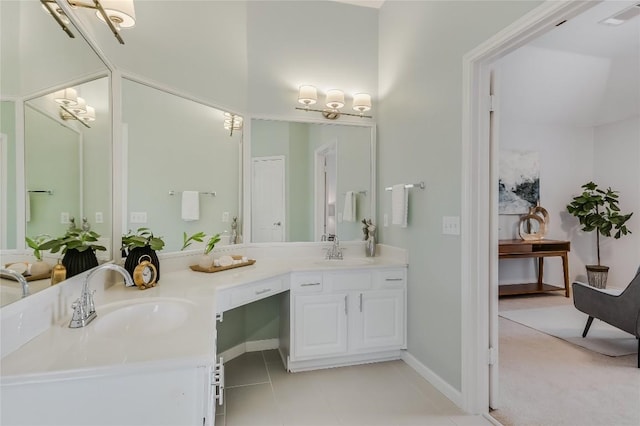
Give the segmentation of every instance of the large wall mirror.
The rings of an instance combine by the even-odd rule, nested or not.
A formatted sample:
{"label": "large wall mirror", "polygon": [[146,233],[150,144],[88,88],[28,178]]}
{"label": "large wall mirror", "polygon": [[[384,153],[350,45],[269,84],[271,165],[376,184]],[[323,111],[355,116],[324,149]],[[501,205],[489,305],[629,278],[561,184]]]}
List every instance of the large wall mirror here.
{"label": "large wall mirror", "polygon": [[[39,1],[1,1],[0,6],[0,141],[1,210],[0,245],[3,261],[16,260],[27,253],[24,238],[45,234],[55,237],[62,235],[69,225],[66,219],[73,217],[79,225],[85,216],[93,229],[104,237],[104,245],[111,248],[112,223],[111,176],[111,119],[108,68],[73,25],[69,25],[76,37],[70,39],[43,9]],[[75,119],[66,120],[62,118],[59,104],[54,101],[54,93],[70,87],[94,109],[96,119],[86,127]],[[32,283],[32,292],[49,287]],[[113,253],[99,253],[101,260],[108,260]],[[13,285],[2,280],[2,295],[7,294],[4,287]],[[0,303],[5,304],[15,299],[3,297]],[[47,260],[55,262],[55,255]]]}
{"label": "large wall mirror", "polygon": [[363,240],[362,219],[372,219],[375,223],[375,135],[373,126],[295,122],[260,119],[251,119],[251,226],[253,242],[308,241],[320,241],[337,235],[340,240]]}
{"label": "large wall mirror", "polygon": [[[133,79],[124,78],[122,85],[123,103],[124,157],[122,162],[126,185],[123,207],[123,221],[126,231],[146,227],[165,241],[164,251],[179,251],[183,244],[183,233],[230,234],[233,218],[241,219],[241,172],[242,131],[238,128],[232,132],[225,127],[224,111]],[[195,204],[192,196],[184,193],[199,192]],[[238,233],[243,228],[239,222]]]}

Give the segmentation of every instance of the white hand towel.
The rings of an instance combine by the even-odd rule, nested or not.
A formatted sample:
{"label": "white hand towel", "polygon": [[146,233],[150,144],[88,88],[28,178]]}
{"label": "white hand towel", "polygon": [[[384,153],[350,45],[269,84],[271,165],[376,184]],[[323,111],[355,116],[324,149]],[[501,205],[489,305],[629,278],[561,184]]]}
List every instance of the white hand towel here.
{"label": "white hand towel", "polygon": [[345,195],[345,201],[343,213],[343,219],[342,217],[343,222],[355,222],[356,218],[356,199],[354,191],[348,191]]}
{"label": "white hand towel", "polygon": [[182,191],[182,219],[185,221],[194,221],[199,220],[199,191]]}
{"label": "white hand towel", "polygon": [[408,191],[403,184],[399,184],[392,187],[392,225],[399,225],[404,228],[408,227],[407,226],[408,208]]}

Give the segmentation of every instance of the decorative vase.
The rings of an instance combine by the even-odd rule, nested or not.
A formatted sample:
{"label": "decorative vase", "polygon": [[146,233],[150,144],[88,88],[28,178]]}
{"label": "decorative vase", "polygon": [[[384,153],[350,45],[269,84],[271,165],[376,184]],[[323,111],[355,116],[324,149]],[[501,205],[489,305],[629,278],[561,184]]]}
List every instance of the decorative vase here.
{"label": "decorative vase", "polygon": [[145,255],[150,256],[151,262],[155,267],[157,273],[156,282],[160,282],[160,263],[157,255],[155,250],[151,249],[150,246],[144,246],[142,247],[136,247],[130,250],[127,255],[124,267],[129,273],[132,277],[136,267],[138,266],[141,257]]}
{"label": "decorative vase", "polygon": [[596,288],[602,289],[606,288],[609,266],[591,265],[586,265],[588,282],[589,285]]}
{"label": "decorative vase", "polygon": [[69,278],[92,268],[98,266],[98,261],[94,251],[95,250],[89,249],[80,252],[76,249],[68,249],[65,254],[62,260],[62,264],[66,269],[66,277]]}
{"label": "decorative vase", "polygon": [[214,263],[214,259],[213,254],[209,253],[209,254],[202,254],[198,261],[198,266],[199,266],[204,269],[208,269],[212,267]]}

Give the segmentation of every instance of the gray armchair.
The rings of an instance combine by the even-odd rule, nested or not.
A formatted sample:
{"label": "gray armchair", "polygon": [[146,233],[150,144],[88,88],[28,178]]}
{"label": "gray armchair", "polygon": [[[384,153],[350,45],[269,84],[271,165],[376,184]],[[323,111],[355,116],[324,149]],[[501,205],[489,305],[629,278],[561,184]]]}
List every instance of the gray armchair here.
{"label": "gray armchair", "polygon": [[594,288],[579,282],[574,282],[572,286],[573,292],[574,306],[580,311],[588,315],[587,322],[581,337],[585,338],[595,317],[615,327],[632,334],[638,339],[638,368],[640,368],[640,267],[629,285],[622,291]]}

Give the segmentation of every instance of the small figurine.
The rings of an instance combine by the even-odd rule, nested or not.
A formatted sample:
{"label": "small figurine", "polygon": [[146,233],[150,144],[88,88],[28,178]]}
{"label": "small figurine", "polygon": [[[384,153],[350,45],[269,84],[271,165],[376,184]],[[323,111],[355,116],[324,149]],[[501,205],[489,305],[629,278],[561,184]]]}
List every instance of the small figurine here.
{"label": "small figurine", "polygon": [[231,230],[232,228],[230,239],[230,244],[237,244],[237,236],[238,238],[237,231],[237,225],[238,227],[237,221],[237,217],[234,216],[231,225]]}
{"label": "small figurine", "polygon": [[76,229],[75,219],[74,217],[70,217],[69,222],[69,229],[72,230]]}
{"label": "small figurine", "polygon": [[86,232],[90,231],[91,227],[91,226],[88,221],[86,217],[83,217],[82,220],[82,230]]}
{"label": "small figurine", "polygon": [[364,225],[362,229],[364,236],[363,240],[366,241],[368,240],[369,236],[368,226],[367,219],[365,218],[363,218],[362,222]]}
{"label": "small figurine", "polygon": [[376,226],[372,222],[369,218],[367,225],[368,237],[366,241],[366,257],[375,257],[376,251],[376,245],[375,236]]}

